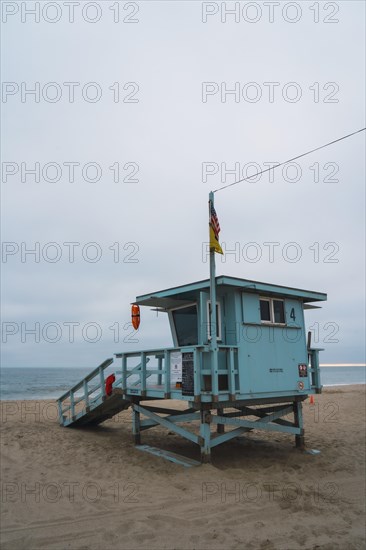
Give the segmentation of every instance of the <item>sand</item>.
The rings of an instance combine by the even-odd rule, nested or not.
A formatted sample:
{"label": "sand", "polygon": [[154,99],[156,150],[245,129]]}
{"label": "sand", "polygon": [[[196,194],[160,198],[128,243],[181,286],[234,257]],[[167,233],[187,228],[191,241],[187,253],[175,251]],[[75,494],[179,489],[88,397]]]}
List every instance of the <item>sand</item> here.
{"label": "sand", "polygon": [[[306,400],[304,409],[307,448],[320,450],[321,454],[311,455],[295,448],[293,437],[284,434],[256,432],[213,449],[213,464],[186,468],[135,449],[131,433],[131,411],[126,411],[96,428],[80,430],[63,428],[58,425],[55,403],[43,401],[1,402],[1,432],[2,508],[1,537],[2,549],[208,549],[360,549],[365,547],[364,505],[365,501],[365,386],[344,386],[325,389],[321,396],[316,396],[314,406]],[[199,459],[199,448],[159,427],[142,433],[142,442]]]}

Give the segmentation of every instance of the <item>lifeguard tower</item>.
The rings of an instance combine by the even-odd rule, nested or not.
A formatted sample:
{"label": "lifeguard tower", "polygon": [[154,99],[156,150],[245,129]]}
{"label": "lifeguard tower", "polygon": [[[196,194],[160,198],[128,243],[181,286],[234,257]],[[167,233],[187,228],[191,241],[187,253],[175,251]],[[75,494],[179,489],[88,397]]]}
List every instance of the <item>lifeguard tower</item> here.
{"label": "lifeguard tower", "polygon": [[[313,304],[328,299],[325,293],[225,276],[215,276],[215,253],[223,253],[219,243],[220,227],[214,206],[214,194],[305,156],[366,130],[363,128],[247,177],[224,185],[209,194],[209,231],[210,279],[139,296],[132,307],[132,325],[138,327],[140,306],[151,306],[168,315],[174,346],[169,348],[117,353],[116,358],[121,359],[121,366],[108,376],[108,370],[115,359],[108,359],[57,400],[61,426],[80,426],[100,423],[128,407],[132,406],[132,428],[136,444],[142,449],[186,465],[196,463],[168,452],[141,445],[141,432],[160,425],[200,446],[202,463],[210,461],[212,448],[252,430],[277,431],[294,435],[296,447],[304,448],[304,433],[301,403],[310,395],[321,392],[319,365],[319,349],[311,347],[311,336],[306,336],[304,310],[319,307]],[[188,404],[185,410],[170,408],[147,403],[158,400],[179,400]]]}
{"label": "lifeguard tower", "polygon": [[[116,353],[116,358],[121,360],[120,366],[108,375],[113,359],[108,359],[58,400],[60,424],[64,426],[81,426],[100,423],[128,407],[132,406],[132,429],[136,444],[140,449],[164,456],[173,461],[191,465],[196,462],[177,455],[141,444],[141,432],[160,425],[200,446],[202,462],[209,462],[212,448],[252,430],[278,431],[294,435],[296,447],[304,448],[304,433],[302,413],[302,403],[309,395],[321,392],[318,355],[320,350],[312,347],[305,328],[304,310],[319,307],[315,304],[328,298],[323,293],[227,276],[216,276],[214,255],[221,250],[218,239],[219,228],[211,192],[210,197],[210,279],[193,282],[180,286],[138,296],[133,305],[134,325],[141,306],[152,307],[168,315],[174,346],[168,348]],[[166,406],[166,400],[179,400],[187,403],[186,410]],[[161,407],[156,404],[157,400],[165,401]]]}
{"label": "lifeguard tower", "polygon": [[[216,348],[211,346],[214,329],[210,322],[210,280],[204,280],[136,297],[135,305],[153,307],[168,315],[174,347],[115,354],[121,363],[111,387],[111,393],[107,395],[105,372],[114,359],[106,361],[77,385],[59,399],[60,422],[65,426],[78,426],[98,423],[132,405],[134,442],[139,445],[141,431],[157,425],[161,425],[199,445],[203,462],[210,461],[211,448],[253,429],[279,431],[295,435],[296,446],[305,445],[301,403],[308,395],[321,392],[318,355],[319,350],[308,346],[304,318],[304,310],[315,307],[313,304],[326,299],[327,294],[220,275],[216,280],[217,297],[216,302]],[[183,411],[147,405],[148,400],[170,399],[187,401],[187,408]],[[199,422],[199,434],[177,424]],[[283,418],[290,413],[294,415],[293,422]]]}

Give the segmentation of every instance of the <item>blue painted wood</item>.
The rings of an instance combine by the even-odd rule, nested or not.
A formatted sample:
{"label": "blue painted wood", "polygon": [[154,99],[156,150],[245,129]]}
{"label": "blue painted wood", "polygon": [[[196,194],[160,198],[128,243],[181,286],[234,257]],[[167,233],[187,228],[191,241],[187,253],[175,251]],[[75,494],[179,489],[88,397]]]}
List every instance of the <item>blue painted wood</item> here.
{"label": "blue painted wood", "polygon": [[92,371],[84,378],[77,384],[74,386],[59,398],[60,399],[62,400],[70,395],[71,392],[75,393],[77,390],[82,388],[83,387],[84,379],[88,381],[94,378],[99,372],[100,367],[104,368],[103,369],[103,370],[113,363],[113,358],[112,358],[105,360],[102,364]]}
{"label": "blue painted wood", "polygon": [[223,434],[217,435],[215,437],[211,439],[210,443],[210,447],[212,448],[216,446],[226,442],[241,435],[246,432],[251,431],[247,428],[241,427],[238,428],[230,431]]}
{"label": "blue painted wood", "polygon": [[101,367],[99,367],[99,371],[100,385],[103,397],[107,396],[106,395],[105,383],[104,374],[104,369]]}
{"label": "blue painted wood", "polygon": [[[104,371],[114,360],[109,358],[90,373],[82,380],[62,396],[58,400],[58,404],[60,423],[64,426],[69,426],[78,424],[81,418],[85,416],[85,422],[92,418],[96,423],[95,411],[107,398],[105,390],[104,375]],[[105,407],[100,409],[100,417],[104,418],[111,405],[110,400]],[[125,406],[118,403],[117,408],[121,406],[121,411]],[[79,391],[83,392],[79,397],[75,393]],[[111,408],[116,410],[116,406]]]}
{"label": "blue painted wood", "polygon": [[158,385],[162,385],[162,375],[163,375],[165,371],[163,369],[163,357],[159,355],[158,358]]}
{"label": "blue painted wood", "polygon": [[[322,391],[315,357],[308,376],[300,380],[298,366],[309,363],[303,309],[304,303],[325,300],[327,294],[295,288],[224,276],[214,277],[214,253],[211,253],[211,274],[210,279],[138,297],[137,303],[159,305],[160,300],[164,301],[163,305],[169,312],[169,300],[175,304],[197,303],[199,324],[197,340],[200,344],[207,343],[207,302],[210,292],[222,306],[222,341],[215,344],[215,331],[209,346],[210,354],[206,355],[206,350],[195,352],[195,400],[207,402],[211,399],[220,401],[233,398],[250,399],[255,395],[262,397],[264,401],[275,396],[290,395],[306,395],[315,391]],[[261,296],[284,301],[285,324],[274,323],[268,324],[261,323],[259,302]],[[222,354],[222,345],[234,343],[238,351],[238,357],[234,356],[235,368],[232,367],[233,358],[229,356],[225,358]],[[216,312],[215,308],[211,308],[214,322]],[[226,384],[227,391],[225,397],[222,392]],[[217,388],[218,376],[222,387]],[[168,397],[169,391],[166,387],[164,392]],[[210,390],[211,396],[207,398],[207,390]],[[147,384],[147,396],[150,389]]]}
{"label": "blue painted wood", "polygon": [[146,355],[143,351],[141,354],[141,362],[140,381],[140,385],[142,393],[143,395],[146,391]]}
{"label": "blue painted wood", "polygon": [[[183,414],[171,415],[164,417],[164,418],[170,422],[176,423],[179,422],[191,422],[196,420],[200,421],[200,414],[201,413],[197,412],[195,413]],[[158,425],[158,421],[151,419],[147,419],[145,420],[141,420],[140,423],[141,427],[152,427]],[[151,411],[151,407],[149,410]],[[158,409],[155,410],[158,411]]]}
{"label": "blue painted wood", "polygon": [[182,456],[172,452],[167,451],[146,445],[137,445],[136,449],[146,452],[165,459],[182,466],[187,467],[193,467],[200,466],[201,463],[190,458]]}
{"label": "blue painted wood", "polygon": [[[322,349],[312,348],[309,350],[311,369],[310,367],[311,379],[311,389],[317,393],[321,393],[322,386],[320,380],[319,354],[319,351],[322,351]],[[308,393],[313,393],[312,391]]]}
{"label": "blue painted wood", "polygon": [[[319,361],[319,349],[307,348],[304,314],[304,304],[325,300],[326,294],[225,276],[215,277],[215,256],[212,251],[210,259],[210,279],[138,297],[136,303],[143,305],[154,305],[168,312],[175,347],[116,353],[116,357],[123,361],[113,386],[113,403],[105,393],[105,370],[114,360],[108,359],[57,400],[61,425],[77,425],[90,420],[101,421],[133,400],[133,430],[136,444],[140,439],[140,432],[159,424],[201,446],[202,460],[209,460],[211,448],[253,429],[284,432],[296,435],[296,443],[303,446],[303,421],[300,401],[309,394],[321,392]],[[172,352],[193,353],[194,395],[182,395],[182,390],[172,384],[170,358]],[[198,343],[181,347],[177,346],[177,333],[171,308],[196,303],[197,311],[197,335],[189,339]],[[141,407],[139,399],[176,399],[185,400],[198,411],[165,412]],[[261,322],[260,298],[283,300],[285,317],[284,322]],[[261,404],[282,402],[289,401],[278,407],[251,411],[243,405],[237,414],[224,414],[224,409],[242,404]],[[209,298],[212,304],[220,304],[221,317],[216,319],[216,307],[211,308],[211,327],[220,322],[221,333],[219,341],[215,330],[211,330],[212,338],[208,340],[207,315]],[[230,433],[211,434],[211,426],[234,426]],[[178,424],[198,422],[200,435],[195,434]],[[290,412],[294,412],[294,424],[282,417]],[[255,421],[240,417],[253,413],[260,417]],[[308,365],[308,376],[300,376],[303,371],[298,365]],[[220,408],[219,415],[210,415],[212,408]],[[140,419],[141,413],[147,418]]]}
{"label": "blue painted wood", "polygon": [[294,434],[300,434],[301,430],[299,427],[269,423],[262,419],[253,421],[246,420],[241,418],[233,418],[221,417],[219,422],[214,416],[212,422],[215,424],[223,424],[232,425],[237,427],[241,427],[255,429],[261,429],[269,431],[276,431]]}
{"label": "blue painted wood", "polygon": [[[216,287],[223,286],[234,287],[234,288],[257,293],[300,298],[303,301],[308,302],[323,301],[327,299],[327,295],[324,293],[311,291],[285,286],[226,276],[218,276],[216,279]],[[186,296],[204,290],[209,290],[210,283],[209,279],[202,280],[177,287],[175,287],[148,294],[137,296],[135,303],[140,305],[155,306],[160,307],[159,299],[168,298],[179,296],[179,299],[188,301]]]}
{"label": "blue painted wood", "polygon": [[84,393],[85,405],[88,409],[89,405],[89,400],[88,385],[88,381],[84,379]]}
{"label": "blue painted wood", "polygon": [[171,387],[170,364],[170,350],[164,350],[164,356],[165,376],[164,398],[168,398],[170,397]]}
{"label": "blue painted wood", "polygon": [[231,400],[235,399],[236,391],[235,375],[238,371],[235,368],[234,353],[234,349],[230,347],[229,351],[229,355],[228,359],[229,359],[228,367],[229,371],[228,380],[228,386],[230,396],[230,400]]}
{"label": "blue painted wood", "polygon": [[201,356],[196,347],[194,350],[193,356],[194,360],[194,397],[196,401],[200,400],[201,391],[202,385],[201,386],[202,374],[202,369]]}
{"label": "blue painted wood", "polygon": [[74,395],[72,392],[70,395],[70,406],[71,418],[73,419],[75,416],[75,408]]}
{"label": "blue painted wood", "polygon": [[243,312],[242,317],[244,324],[253,324],[251,323],[259,324],[261,323],[260,319],[260,315],[259,300],[258,295],[252,293],[244,292],[241,294],[242,304],[242,310]]}
{"label": "blue painted wood", "polygon": [[140,412],[136,404],[134,404],[132,408],[132,432],[134,436],[135,440],[135,444],[140,444]]}
{"label": "blue painted wood", "polygon": [[201,461],[204,463],[210,462],[211,452],[211,433],[210,426],[211,416],[209,411],[201,411],[200,434]]}
{"label": "blue painted wood", "polygon": [[150,410],[148,410],[143,407],[139,405],[134,404],[133,409],[140,413],[144,414],[144,415],[153,420],[157,423],[174,432],[195,443],[199,443],[199,437],[186,429],[171,422],[165,418],[160,416],[156,414]]}
{"label": "blue painted wood", "polygon": [[125,390],[127,386],[127,359],[125,353],[122,357],[122,389]]}
{"label": "blue painted wood", "polygon": [[184,410],[178,410],[176,409],[159,406],[151,406],[144,404],[144,408],[147,410],[151,410],[152,412],[156,412],[160,414],[174,415],[178,416],[179,415],[184,415],[194,413],[196,413],[196,409],[192,407]]}

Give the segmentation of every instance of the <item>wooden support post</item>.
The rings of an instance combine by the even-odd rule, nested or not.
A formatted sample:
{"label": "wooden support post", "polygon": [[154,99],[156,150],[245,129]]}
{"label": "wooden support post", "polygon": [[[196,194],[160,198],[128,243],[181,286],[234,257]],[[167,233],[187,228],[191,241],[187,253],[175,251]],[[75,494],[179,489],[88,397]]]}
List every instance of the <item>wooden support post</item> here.
{"label": "wooden support post", "polygon": [[[217,427],[217,433],[221,434],[225,433],[225,425],[223,424],[218,424]],[[224,413],[224,409],[222,408],[218,408],[217,410],[217,414],[218,416],[222,416]]]}
{"label": "wooden support post", "polygon": [[302,405],[301,401],[297,401],[293,403],[294,414],[294,418],[295,426],[299,428],[300,428],[301,432],[300,434],[296,434],[295,437],[295,446],[300,449],[304,449],[305,448],[305,444],[303,424]]}
{"label": "wooden support post", "polygon": [[211,463],[211,432],[210,428],[211,420],[211,412],[208,410],[201,410],[200,434],[201,438],[201,463]]}
{"label": "wooden support post", "polygon": [[106,398],[106,393],[104,375],[104,370],[102,366],[103,365],[99,366],[99,375],[101,390],[101,394],[104,401]]}
{"label": "wooden support post", "polygon": [[200,402],[201,398],[201,379],[202,359],[202,352],[200,351],[196,348],[194,348],[194,401],[196,402]]}
{"label": "wooden support post", "polygon": [[75,416],[75,403],[74,394],[71,390],[70,395],[70,403],[71,419],[74,420]]}
{"label": "wooden support post", "polygon": [[164,374],[165,385],[164,398],[169,400],[170,396],[171,389],[170,385],[171,383],[170,360],[170,351],[166,350],[164,353],[164,369],[165,373]]}
{"label": "wooden support post", "polygon": [[228,383],[230,398],[230,400],[234,401],[235,399],[236,394],[235,377],[235,369],[234,352],[233,348],[230,348],[229,353],[228,375]]}
{"label": "wooden support post", "polygon": [[141,444],[140,425],[140,412],[136,410],[135,406],[133,404],[132,407],[132,430],[133,432],[135,445],[139,445]]}
{"label": "wooden support post", "polygon": [[127,387],[127,359],[126,355],[122,355],[122,388],[124,392],[126,391]]}
{"label": "wooden support post", "polygon": [[85,409],[87,413],[89,410],[89,399],[88,388],[88,384],[87,380],[84,379],[83,385],[84,393]]}
{"label": "wooden support post", "polygon": [[141,363],[140,380],[141,396],[146,396],[146,365],[147,363],[146,358],[146,354],[143,352],[141,352]]}
{"label": "wooden support post", "polygon": [[[161,371],[162,369],[163,362],[163,358],[160,356],[158,358],[158,370]],[[159,372],[158,377],[158,386],[161,386],[162,384],[162,376],[161,372]]]}

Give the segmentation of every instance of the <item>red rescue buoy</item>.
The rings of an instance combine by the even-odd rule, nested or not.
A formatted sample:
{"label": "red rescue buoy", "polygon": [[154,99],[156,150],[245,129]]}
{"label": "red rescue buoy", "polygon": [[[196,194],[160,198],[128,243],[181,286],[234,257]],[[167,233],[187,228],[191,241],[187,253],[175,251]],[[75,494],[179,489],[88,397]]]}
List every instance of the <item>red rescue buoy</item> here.
{"label": "red rescue buoy", "polygon": [[112,374],[108,376],[105,382],[105,386],[106,394],[108,396],[112,395],[113,383],[115,380],[115,376],[116,375]]}
{"label": "red rescue buoy", "polygon": [[139,328],[140,322],[140,309],[138,305],[136,304],[132,304],[131,310],[131,314],[132,324],[135,330],[136,330]]}

